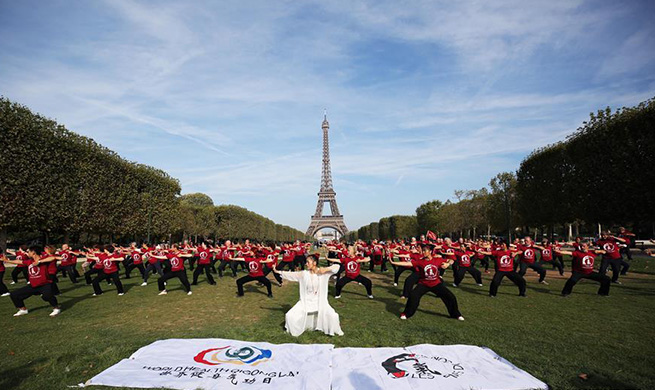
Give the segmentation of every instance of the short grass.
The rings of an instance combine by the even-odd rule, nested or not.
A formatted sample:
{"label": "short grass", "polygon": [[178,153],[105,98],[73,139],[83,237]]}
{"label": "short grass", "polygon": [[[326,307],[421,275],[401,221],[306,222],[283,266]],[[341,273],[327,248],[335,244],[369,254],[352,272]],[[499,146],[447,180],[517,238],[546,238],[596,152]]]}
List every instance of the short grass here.
{"label": "short grass", "polygon": [[[603,298],[596,295],[597,284],[588,280],[578,284],[568,299],[559,296],[565,280],[549,270],[549,286],[537,284],[533,275],[528,280],[528,298],[518,298],[516,287],[505,279],[496,299],[489,298],[487,293],[491,274],[484,274],[485,287],[476,287],[468,275],[460,289],[453,288],[466,322],[448,319],[442,302],[432,296],[425,296],[415,317],[405,322],[397,318],[405,304],[399,297],[399,287],[392,287],[390,274],[365,274],[373,279],[375,300],[368,300],[363,287],[352,283],[345,288],[340,301],[330,297],[330,302],[340,315],[345,336],[332,338],[316,332],[293,338],[283,332],[284,313],[298,300],[297,285],[274,286],[274,299],[267,299],[264,288],[249,284],[244,298],[235,299],[235,282],[231,276],[220,279],[217,286],[209,286],[202,277],[192,296],[186,296],[175,279],[169,283],[169,296],[157,296],[156,282],[142,288],[136,278],[124,281],[128,293],[122,297],[117,296],[113,287],[105,285],[106,295],[91,298],[92,288],[83,284],[73,285],[67,280],[60,281],[62,313],[58,318],[49,318],[50,307],[36,296],[28,299],[29,315],[17,318],[11,317],[15,310],[7,297],[0,300],[0,357],[0,389],[61,389],[83,382],[153,341],[168,338],[228,338],[254,341],[312,343],[332,343],[339,347],[401,346],[424,343],[443,344],[470,344],[488,347],[550,385],[552,389],[628,388],[655,389],[655,276],[632,273],[622,278],[624,285],[612,285],[611,297]],[[452,272],[445,275],[446,282],[452,282]],[[582,380],[577,376],[587,374],[588,379]]]}

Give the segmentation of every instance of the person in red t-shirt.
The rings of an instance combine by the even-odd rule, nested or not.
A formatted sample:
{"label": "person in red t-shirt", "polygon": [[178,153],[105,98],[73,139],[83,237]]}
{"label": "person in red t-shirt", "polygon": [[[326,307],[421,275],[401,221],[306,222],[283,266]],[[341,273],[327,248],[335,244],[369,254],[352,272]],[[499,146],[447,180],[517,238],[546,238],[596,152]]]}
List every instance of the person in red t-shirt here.
{"label": "person in red t-shirt", "polygon": [[87,258],[95,261],[103,266],[102,272],[92,281],[94,292],[93,296],[98,296],[104,293],[103,292],[99,284],[104,280],[111,280],[116,287],[119,296],[124,296],[124,291],[123,286],[120,280],[118,267],[117,266],[117,262],[121,262],[125,259],[123,255],[111,245],[105,245],[103,252],[91,257],[87,255]]}
{"label": "person in red t-shirt", "polygon": [[164,260],[167,266],[167,271],[158,279],[159,295],[167,295],[166,283],[169,279],[177,277],[179,279],[188,295],[192,295],[191,287],[189,283],[184,264],[184,259],[192,257],[194,254],[181,252],[177,245],[173,244],[170,251],[164,255],[156,254],[149,255],[159,260]]}
{"label": "person in red t-shirt", "polygon": [[135,268],[139,270],[142,280],[145,276],[145,268],[143,263],[144,259],[143,253],[141,249],[136,246],[136,243],[132,243],[128,249],[127,252],[131,258],[131,263],[125,266],[125,278],[129,279],[131,273]]}
{"label": "person in red t-shirt", "polygon": [[327,259],[331,262],[343,264],[345,275],[338,280],[336,284],[335,298],[337,299],[341,298],[341,289],[347,284],[353,281],[360,283],[365,286],[368,298],[373,299],[372,290],[372,281],[360,274],[361,270],[360,263],[369,262],[371,258],[367,257],[366,258],[357,255],[355,246],[348,246],[348,256],[344,256],[340,259]]}
{"label": "person in red t-shirt", "polygon": [[6,296],[10,296],[9,290],[8,289],[3,280],[5,272],[5,267],[4,263],[1,259],[0,262],[0,296],[4,297]]}
{"label": "person in red t-shirt", "polygon": [[556,256],[560,253],[561,248],[557,248],[550,243],[548,239],[544,239],[540,247],[541,257],[540,255],[541,264],[551,264],[553,268],[557,268],[560,275],[564,275],[563,265]]}
{"label": "person in red t-shirt", "polygon": [[234,256],[236,248],[232,246],[231,240],[227,240],[224,244],[220,249],[221,251],[219,256],[220,258],[220,263],[218,269],[219,277],[223,278],[223,272],[228,264],[229,265],[233,275],[233,277],[236,277],[237,271],[236,266],[236,262],[232,261],[232,259]]}
{"label": "person in red t-shirt", "polygon": [[596,242],[596,245],[602,249],[605,253],[603,255],[600,268],[600,274],[605,275],[609,266],[611,266],[613,275],[611,281],[616,284],[620,284],[622,283],[618,280],[622,263],[622,258],[620,252],[620,245],[627,243],[626,239],[614,236],[608,231],[601,232],[601,239]]}
{"label": "person in red t-shirt", "polygon": [[530,236],[526,236],[523,243],[522,243],[517,246],[520,256],[519,273],[522,277],[525,275],[528,268],[537,272],[539,276],[539,283],[548,285],[549,284],[545,281],[546,271],[536,260],[537,256],[537,250],[543,250],[543,247],[535,245]]}
{"label": "person in red t-shirt", "polygon": [[[12,282],[9,284],[13,285],[18,283],[18,278],[19,274],[22,274],[26,283],[29,280],[27,266],[23,265],[24,264],[19,264],[12,270],[11,275]],[[22,261],[24,260],[28,260],[27,249],[27,245],[19,245],[18,251],[17,249],[14,253],[11,249],[7,249],[7,253],[14,255],[16,260]]]}
{"label": "person in red t-shirt", "polygon": [[[626,242],[620,245],[620,254],[626,256],[628,260],[632,261],[632,256],[630,248],[632,247],[636,236],[635,234],[625,229],[625,227],[620,227],[619,230],[618,238],[623,238]],[[622,259],[621,265],[622,267],[620,273],[622,275],[626,275],[628,270],[630,267],[630,263]]]}
{"label": "person in red t-shirt", "polygon": [[297,240],[293,248],[295,252],[295,254],[293,262],[294,268],[300,268],[303,270],[305,269],[306,253],[306,246],[299,240]]}
{"label": "person in red t-shirt", "polygon": [[481,273],[478,269],[474,267],[473,262],[476,252],[472,251],[467,248],[465,244],[462,244],[459,249],[455,251],[455,256],[456,254],[458,268],[453,272],[455,273],[453,286],[457,288],[462,281],[466,273],[469,273],[473,278],[478,286],[482,286]]}
{"label": "person in red t-shirt", "polygon": [[78,283],[77,278],[77,272],[75,268],[77,263],[77,257],[75,252],[73,252],[67,244],[63,244],[61,250],[55,254],[61,258],[61,262],[58,267],[58,271],[61,271],[64,278],[67,274],[73,284]]}
{"label": "person in red t-shirt", "polygon": [[244,296],[244,291],[243,286],[244,284],[255,280],[264,285],[267,289],[267,295],[269,298],[273,298],[272,291],[272,287],[271,283],[264,274],[263,264],[273,263],[274,261],[270,259],[265,260],[262,258],[255,257],[252,252],[244,252],[244,257],[236,257],[231,260],[235,261],[239,261],[243,262],[248,266],[249,274],[240,278],[236,282],[238,291],[236,296],[240,297]]}
{"label": "person in red t-shirt", "polygon": [[202,242],[200,246],[194,249],[198,259],[197,262],[197,266],[193,274],[193,280],[192,285],[197,285],[199,277],[204,270],[208,283],[211,285],[217,285],[210,271],[212,258],[212,249],[208,247],[206,243]]}
{"label": "person in red t-shirt", "polygon": [[282,247],[281,251],[282,257],[282,261],[276,267],[278,271],[282,271],[285,267],[292,271],[293,271],[293,263],[295,256],[295,252],[291,245],[285,243]]}
{"label": "person in red t-shirt", "polygon": [[28,310],[24,304],[24,300],[29,297],[35,295],[40,295],[43,300],[47,302],[54,308],[50,316],[52,317],[57,316],[61,311],[54,293],[52,287],[47,268],[50,263],[56,260],[56,256],[44,255],[39,255],[44,253],[44,247],[33,246],[28,249],[27,254],[28,258],[24,260],[9,260],[4,254],[1,260],[12,264],[26,266],[28,270],[29,281],[28,285],[12,292],[10,295],[11,299],[18,311],[14,316],[20,316],[28,314]]}
{"label": "person in red t-shirt", "polygon": [[92,275],[99,275],[103,273],[104,266],[99,262],[95,260],[98,254],[102,253],[103,249],[102,245],[95,245],[92,249],[86,248],[86,255],[85,253],[86,261],[82,265],[83,270],[89,268],[88,270],[84,272],[84,277],[87,285],[92,285]]}
{"label": "person in red t-shirt", "polygon": [[442,258],[434,258],[432,255],[432,245],[422,245],[422,258],[408,262],[392,262],[397,266],[412,266],[419,275],[419,280],[416,286],[411,292],[404,311],[399,317],[404,320],[413,316],[418,308],[422,296],[429,292],[433,292],[436,296],[442,300],[446,307],[451,318],[455,318],[459,320],[464,320],[458,308],[457,300],[455,296],[446,286],[442,281],[439,272],[439,268],[447,268],[451,263]]}
{"label": "person in red t-shirt", "polygon": [[382,272],[387,272],[386,260],[383,255],[384,246],[377,241],[378,240],[373,240],[370,246],[369,245],[371,256],[371,260],[369,263],[369,272],[374,272],[374,265],[380,265]]}
{"label": "person in red t-shirt", "polygon": [[491,248],[494,250],[488,251],[478,250],[480,253],[494,257],[496,261],[496,270],[491,283],[489,293],[490,297],[495,297],[503,278],[506,277],[519,287],[519,296],[525,297],[526,289],[526,284],[525,279],[514,270],[514,256],[520,252],[509,250],[506,243],[502,241],[499,241],[498,248]]}
{"label": "person in red t-shirt", "polygon": [[572,272],[571,276],[567,281],[562,291],[562,296],[566,297],[571,294],[573,288],[580,279],[590,279],[599,282],[601,285],[598,291],[599,295],[605,296],[609,295],[611,281],[609,276],[594,271],[594,261],[597,254],[604,254],[605,250],[600,250],[590,251],[587,242],[582,242],[577,250],[572,252],[568,251],[559,251],[563,254],[572,256]]}
{"label": "person in red t-shirt", "polygon": [[[150,247],[144,243],[143,248],[143,260],[148,262],[145,268],[143,282],[140,286],[147,286],[147,282],[151,273],[157,273],[160,278],[163,277],[164,273],[162,269],[162,263],[158,260],[167,258],[165,256],[161,257],[162,255],[162,248],[159,244],[154,247]],[[159,255],[160,257],[154,257]]]}

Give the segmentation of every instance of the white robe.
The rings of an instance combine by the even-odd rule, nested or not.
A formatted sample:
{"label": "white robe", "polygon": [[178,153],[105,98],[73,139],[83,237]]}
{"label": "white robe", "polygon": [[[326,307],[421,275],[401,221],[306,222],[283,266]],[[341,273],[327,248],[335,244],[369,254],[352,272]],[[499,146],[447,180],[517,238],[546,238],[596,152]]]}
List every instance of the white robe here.
{"label": "white robe", "polygon": [[[334,265],[330,267],[330,271],[321,275],[313,274],[309,271],[292,272],[288,271],[281,272],[281,278],[299,283],[300,291],[300,300],[286,313],[285,318],[286,319],[285,328],[292,336],[296,337],[302,334],[306,330],[319,330],[329,335],[342,335],[344,334],[340,327],[339,317],[335,310],[328,304],[328,285],[330,277],[339,271],[339,265]],[[313,278],[318,279],[318,294],[310,297],[312,288],[316,286],[316,280],[312,283]]]}

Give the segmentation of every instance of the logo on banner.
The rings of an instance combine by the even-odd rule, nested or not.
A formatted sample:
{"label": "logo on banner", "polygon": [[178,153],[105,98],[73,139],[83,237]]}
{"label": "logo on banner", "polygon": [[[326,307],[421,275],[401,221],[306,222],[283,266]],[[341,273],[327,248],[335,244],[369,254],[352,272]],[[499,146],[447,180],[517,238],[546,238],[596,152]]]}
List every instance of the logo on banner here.
{"label": "logo on banner", "polygon": [[226,363],[240,365],[252,365],[254,366],[267,361],[271,359],[272,353],[270,350],[262,349],[252,346],[248,346],[239,348],[233,348],[229,346],[209,349],[199,352],[194,358],[196,362],[208,365],[217,365]]}
{"label": "logo on banner", "polygon": [[438,377],[449,378],[459,378],[464,372],[464,367],[459,363],[453,361],[445,357],[403,353],[403,354],[393,356],[381,363],[382,366],[392,378],[398,378],[434,379]]}

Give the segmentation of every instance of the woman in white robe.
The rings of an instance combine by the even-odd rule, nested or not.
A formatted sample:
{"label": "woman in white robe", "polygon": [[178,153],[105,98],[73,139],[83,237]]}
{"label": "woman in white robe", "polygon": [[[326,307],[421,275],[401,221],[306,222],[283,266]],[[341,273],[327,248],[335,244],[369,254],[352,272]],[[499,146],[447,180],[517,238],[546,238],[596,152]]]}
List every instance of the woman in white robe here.
{"label": "woman in white robe", "polygon": [[326,268],[320,268],[316,266],[317,260],[314,255],[307,257],[306,270],[297,272],[285,271],[277,271],[274,267],[274,272],[280,274],[283,279],[300,283],[300,300],[285,314],[285,330],[295,337],[300,335],[306,330],[319,330],[331,336],[344,334],[340,327],[339,317],[335,310],[328,304],[328,285],[330,277],[338,272],[340,266],[336,265]]}

